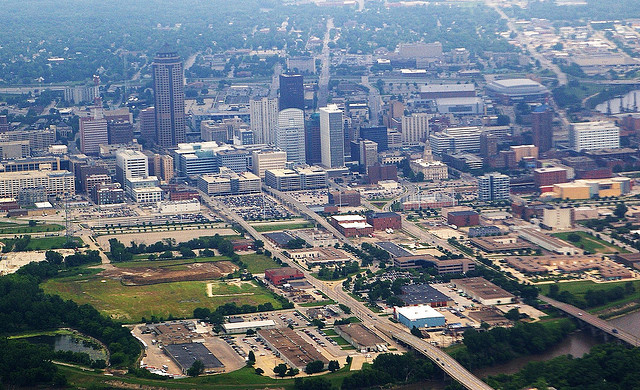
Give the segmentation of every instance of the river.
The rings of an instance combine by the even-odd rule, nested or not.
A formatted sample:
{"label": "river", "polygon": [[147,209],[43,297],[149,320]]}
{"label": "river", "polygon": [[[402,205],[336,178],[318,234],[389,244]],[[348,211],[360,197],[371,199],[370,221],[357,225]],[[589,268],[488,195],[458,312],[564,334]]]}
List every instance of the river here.
{"label": "river", "polygon": [[630,334],[639,338],[640,340],[640,310],[620,317],[609,320],[607,321]]}
{"label": "river", "polygon": [[[622,98],[618,97],[597,105],[595,109],[600,112],[606,114],[608,113],[609,105],[610,103],[611,114],[618,114],[621,112],[620,107],[622,99],[622,107],[624,111],[632,112],[637,111],[637,108],[640,108],[640,90],[634,90],[622,96]],[[634,105],[637,105],[636,110],[634,110]]]}

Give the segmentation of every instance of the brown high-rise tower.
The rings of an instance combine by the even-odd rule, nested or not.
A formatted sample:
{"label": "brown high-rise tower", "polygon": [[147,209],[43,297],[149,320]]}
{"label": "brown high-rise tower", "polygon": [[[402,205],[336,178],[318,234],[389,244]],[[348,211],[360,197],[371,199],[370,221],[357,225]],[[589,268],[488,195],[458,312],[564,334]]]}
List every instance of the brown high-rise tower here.
{"label": "brown high-rise tower", "polygon": [[180,58],[176,52],[165,45],[157,54],[153,61],[152,68],[154,88],[156,134],[156,141],[159,146],[170,148],[177,146],[177,144],[185,142],[185,125],[184,98],[185,100],[183,81],[183,64]]}
{"label": "brown high-rise tower", "polygon": [[540,153],[545,152],[551,149],[553,145],[553,128],[552,124],[553,118],[553,110],[547,105],[542,105],[534,110],[531,115],[532,121],[532,125],[533,141],[534,145],[538,147]]}

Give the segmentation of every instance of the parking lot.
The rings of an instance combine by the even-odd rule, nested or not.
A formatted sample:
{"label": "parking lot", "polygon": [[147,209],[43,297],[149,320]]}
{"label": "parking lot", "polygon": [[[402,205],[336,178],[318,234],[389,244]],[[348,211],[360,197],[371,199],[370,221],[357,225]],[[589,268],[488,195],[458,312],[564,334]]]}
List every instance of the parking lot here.
{"label": "parking lot", "polygon": [[287,193],[298,201],[304,204],[309,205],[323,205],[328,203],[328,194],[326,189],[318,189],[320,190],[297,191],[292,191]]}
{"label": "parking lot", "polygon": [[233,210],[246,221],[282,219],[290,218],[294,216],[292,212],[268,195],[261,194],[259,195],[229,196],[216,198]]}

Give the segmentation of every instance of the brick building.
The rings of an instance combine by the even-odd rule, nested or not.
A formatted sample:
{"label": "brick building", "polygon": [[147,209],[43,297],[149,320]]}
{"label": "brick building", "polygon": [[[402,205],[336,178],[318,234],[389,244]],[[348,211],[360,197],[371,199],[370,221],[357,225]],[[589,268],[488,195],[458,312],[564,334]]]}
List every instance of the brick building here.
{"label": "brick building", "polygon": [[340,206],[357,207],[361,205],[361,197],[359,191],[329,191],[328,196],[328,203]]}
{"label": "brick building", "polygon": [[372,225],[374,230],[398,229],[402,229],[402,220],[400,215],[396,213],[392,212],[375,212],[369,213],[366,217],[366,222],[371,225]]}
{"label": "brick building", "polygon": [[449,224],[455,225],[458,227],[472,226],[479,225],[479,214],[474,211],[454,211],[447,214],[447,220]]}
{"label": "brick building", "polygon": [[301,271],[295,268],[289,267],[283,267],[281,268],[277,268],[269,269],[265,270],[265,278],[274,285],[279,286],[290,280],[303,279],[304,275]]}
{"label": "brick building", "polygon": [[534,180],[536,187],[541,188],[539,187],[549,186],[560,183],[564,183],[568,181],[567,178],[567,170],[562,168],[554,167],[548,168],[539,168],[534,170]]}

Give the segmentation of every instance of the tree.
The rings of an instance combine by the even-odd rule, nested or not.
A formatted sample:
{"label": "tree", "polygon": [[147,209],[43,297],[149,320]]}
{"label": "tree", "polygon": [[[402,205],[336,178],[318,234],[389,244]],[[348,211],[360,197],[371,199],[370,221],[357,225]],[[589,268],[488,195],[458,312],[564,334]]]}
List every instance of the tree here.
{"label": "tree", "polygon": [[321,360],[317,360],[315,361],[309,362],[305,368],[305,372],[308,374],[312,374],[320,372],[324,370],[324,362],[320,361]]}
{"label": "tree", "polygon": [[38,223],[34,220],[29,220],[28,224],[30,228],[31,227],[35,227],[37,224]]}
{"label": "tree", "polygon": [[200,360],[196,360],[192,365],[187,371],[187,375],[194,377],[198,376],[204,372],[204,365]]}
{"label": "tree", "polygon": [[423,338],[423,336],[420,330],[415,326],[413,326],[411,330],[411,334],[419,338]]}
{"label": "tree", "polygon": [[288,368],[286,364],[282,363],[278,365],[273,369],[273,370],[276,375],[280,377],[284,377],[286,375],[287,371]]}
{"label": "tree", "polygon": [[264,370],[263,369],[258,367],[258,368],[255,369],[255,373],[258,375],[262,375],[264,372]]}
{"label": "tree", "polygon": [[619,218],[624,218],[627,211],[628,211],[628,207],[623,203],[618,203],[614,211],[614,215]]}
{"label": "tree", "polygon": [[329,362],[328,366],[328,370],[332,372],[334,372],[340,369],[340,365],[338,361],[337,360],[333,360]]}
{"label": "tree", "polygon": [[520,313],[518,309],[519,308],[514,308],[505,313],[505,318],[509,319],[511,321],[518,321],[520,318]]}
{"label": "tree", "polygon": [[574,243],[576,243],[580,241],[581,240],[581,236],[575,233],[570,233],[567,237],[568,240]]}
{"label": "tree", "polygon": [[286,372],[286,376],[294,376],[298,374],[299,372],[300,371],[296,368],[290,367]]}
{"label": "tree", "polygon": [[256,359],[255,355],[253,351],[249,351],[247,363],[247,365],[253,366],[251,365],[255,364]]}
{"label": "tree", "polygon": [[57,252],[53,251],[46,251],[45,254],[46,261],[54,265],[61,265],[63,261],[63,255]]}

